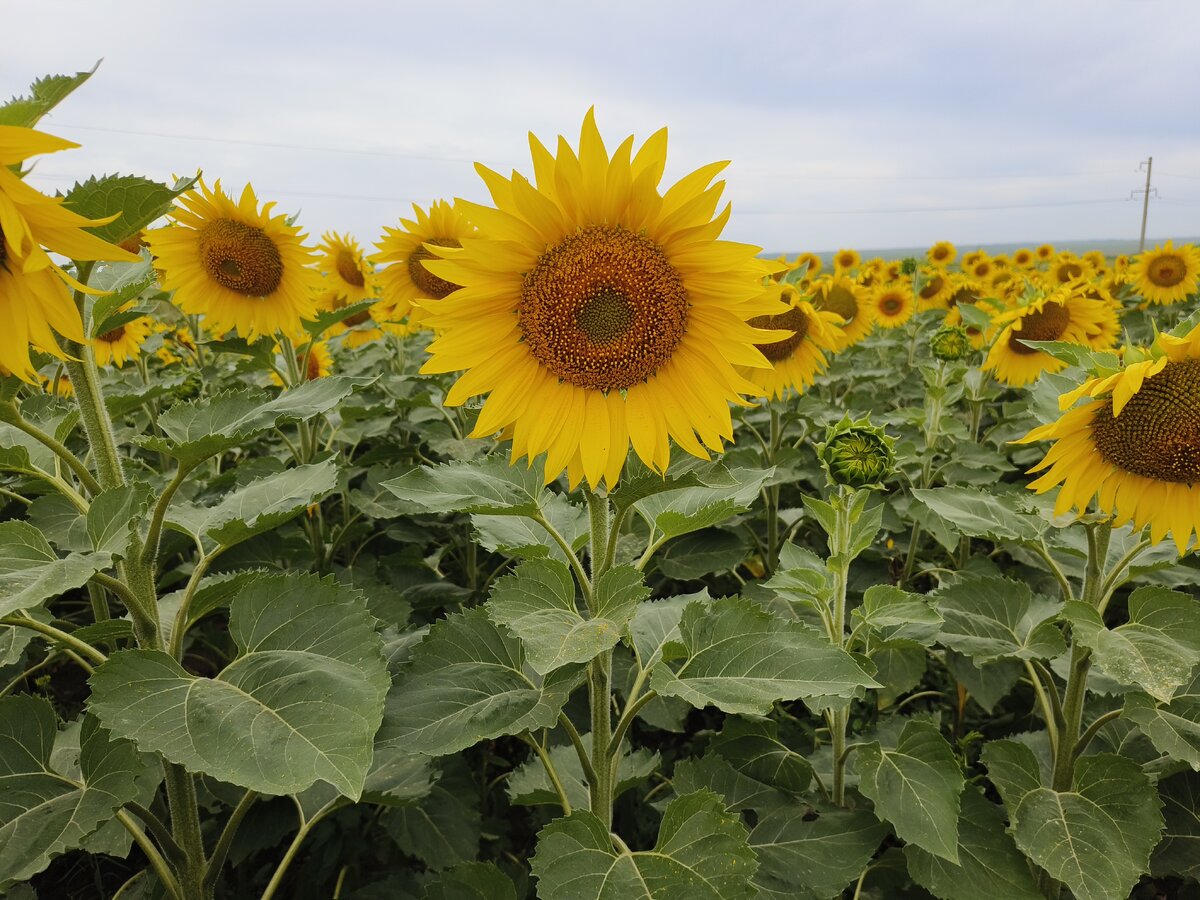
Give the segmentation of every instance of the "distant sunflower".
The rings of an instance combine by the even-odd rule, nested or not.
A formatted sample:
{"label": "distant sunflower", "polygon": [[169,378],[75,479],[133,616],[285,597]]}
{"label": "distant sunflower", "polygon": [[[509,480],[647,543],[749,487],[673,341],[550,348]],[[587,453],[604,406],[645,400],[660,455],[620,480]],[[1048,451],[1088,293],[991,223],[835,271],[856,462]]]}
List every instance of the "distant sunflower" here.
{"label": "distant sunflower", "polygon": [[1114,258],[1110,276],[1111,280],[1118,284],[1125,283],[1128,279],[1132,262],[1129,256],[1125,254],[1120,254]]}
{"label": "distant sunflower", "polygon": [[884,274],[884,280],[889,283],[898,281],[905,276],[903,271],[904,267],[903,261],[899,260],[893,260],[887,264]]}
{"label": "distant sunflower", "polygon": [[801,393],[828,364],[826,354],[835,352],[839,341],[838,328],[841,318],[835,313],[815,310],[790,284],[771,288],[771,300],[781,300],[791,308],[784,313],[753,318],[749,321],[752,326],[790,332],[790,337],[770,343],[760,344],[756,347],[771,364],[770,368],[743,368],[738,371],[759,387],[757,395],[777,400],[792,391]]}
{"label": "distant sunflower", "polygon": [[835,313],[844,320],[840,328],[838,350],[843,349],[860,341],[870,333],[874,324],[872,309],[867,300],[868,289],[856,283],[845,275],[820,277],[813,285],[812,305],[817,309]]}
{"label": "distant sunflower", "polygon": [[960,265],[963,272],[969,272],[971,268],[977,263],[987,258],[986,252],[980,248],[963,255]]}
{"label": "distant sunflower", "polygon": [[957,255],[957,249],[954,244],[948,241],[939,241],[930,247],[927,251],[926,256],[930,264],[939,268],[945,268],[953,263]]}
{"label": "distant sunflower", "polygon": [[477,165],[496,207],[459,202],[489,240],[464,239],[462,249],[437,248],[441,261],[425,263],[434,276],[464,286],[440,300],[425,300],[426,321],[436,332],[423,373],[464,372],[446,396],[447,405],[459,405],[474,395],[487,394],[472,435],[511,434],[513,459],[546,455],[545,476],[550,481],[567,469],[569,483],[616,484],[631,446],[646,465],[661,473],[668,467],[671,439],[687,452],[703,458],[734,438],[729,404],[759,389],[733,366],[769,367],[757,346],[788,338],[789,334],[758,329],[747,323],[753,317],[780,313],[780,303],[763,298],[762,279],[770,270],[754,246],[717,240],[729,209],[713,217],[724,184],[709,185],[725,163],[706,165],[661,194],[658,188],[666,162],[666,131],[660,129],[635,154],[631,135],[609,155],[590,110],[583,122],[578,151],[561,138],[555,155],[531,136],[535,183],[515,173],[510,179]]}
{"label": "distant sunflower", "polygon": [[1052,283],[1065,284],[1084,277],[1089,274],[1086,266],[1082,260],[1072,254],[1063,254],[1051,263],[1048,273],[1048,281]]}
{"label": "distant sunflower", "polygon": [[1090,270],[1094,274],[1098,275],[1103,273],[1107,267],[1107,259],[1103,252],[1096,250],[1091,250],[1086,252],[1081,256],[1081,260]]}
{"label": "distant sunflower", "polygon": [[1023,307],[1000,314],[992,321],[1003,328],[989,351],[983,369],[994,373],[996,378],[1009,386],[1020,387],[1035,381],[1043,372],[1058,372],[1067,366],[1065,362],[1027,345],[1022,341],[1064,341],[1092,347],[1095,337],[1104,331],[1104,321],[1114,313],[1103,304],[1064,286]]}
{"label": "distant sunflower", "polygon": [[1014,266],[1019,269],[1028,269],[1034,266],[1038,260],[1033,250],[1026,248],[1020,248],[1012,254],[1012,262]]}
{"label": "distant sunflower", "polygon": [[941,269],[927,269],[923,270],[924,280],[918,294],[918,302],[921,310],[936,309],[949,309],[948,301],[954,290],[951,276]]}
{"label": "distant sunflower", "polygon": [[890,329],[899,327],[907,322],[915,312],[916,302],[910,286],[903,283],[885,286],[877,290],[870,300],[875,320],[882,328]]}
{"label": "distant sunflower", "polygon": [[861,255],[855,249],[840,249],[835,254],[833,258],[835,273],[842,274],[846,273],[858,267],[861,263]]}
{"label": "distant sunflower", "polygon": [[117,326],[99,335],[90,342],[98,365],[106,365],[111,361],[118,367],[122,367],[125,361],[139,355],[142,344],[150,334],[153,323],[148,317],[143,316]]}
{"label": "distant sunflower", "polygon": [[265,203],[260,213],[253,189],[247,184],[236,204],[222,189],[218,180],[211,192],[201,180],[199,188],[182,196],[171,216],[175,224],[147,232],[146,240],[158,262],[164,289],[175,292],[174,301],[186,314],[204,314],[208,330],[218,335],[234,330],[249,341],[280,332],[294,334],[313,311],[312,292],[322,279],[310,265],[315,258],[298,227],[289,225],[285,214],[270,215],[275,203]]}
{"label": "distant sunflower", "polygon": [[797,258],[794,265],[796,269],[807,264],[805,276],[811,278],[821,271],[823,267],[823,263],[821,259],[817,254],[810,252],[802,252]]}
{"label": "distant sunflower", "polygon": [[[333,367],[333,360],[326,341],[316,341],[294,348],[297,367],[302,381],[310,381],[325,377],[331,374]],[[283,386],[283,381],[278,374],[272,373],[271,380],[278,386]]]}
{"label": "distant sunflower", "polygon": [[993,275],[995,268],[991,260],[985,256],[972,263],[967,271],[970,276],[981,281],[989,279]]}
{"label": "distant sunflower", "polygon": [[1145,301],[1155,304],[1168,304],[1180,302],[1197,291],[1200,278],[1200,253],[1194,245],[1187,244],[1176,248],[1170,240],[1165,243],[1139,255],[1129,268],[1128,280]]}
{"label": "distant sunflower", "polygon": [[[989,342],[994,332],[992,325],[982,328],[975,324],[966,322],[960,309],[965,306],[976,306],[984,296],[984,290],[979,283],[963,275],[959,274],[951,277],[951,285],[946,303],[948,311],[942,325],[949,327],[964,327],[974,349],[983,349]],[[991,305],[981,308],[991,316],[993,310]]]}
{"label": "distant sunflower", "polygon": [[346,298],[347,304],[353,304],[374,296],[375,275],[374,268],[366,259],[361,247],[351,235],[340,235],[334,232],[328,232],[323,235],[323,241],[317,250],[322,254],[318,268],[326,274],[327,286]]}
{"label": "distant sunflower", "polygon": [[1037,260],[1043,262],[1048,262],[1054,258],[1056,252],[1054,246],[1049,244],[1043,244],[1038,246],[1034,252]]}
{"label": "distant sunflower", "polygon": [[440,300],[460,286],[439,277],[425,266],[426,261],[438,258],[428,249],[429,245],[450,248],[462,247],[462,240],[478,237],[477,229],[470,223],[460,208],[443,200],[434,202],[428,212],[413,204],[415,219],[400,219],[400,228],[384,227],[384,238],[375,245],[379,251],[372,259],[385,267],[380,274],[384,299],[393,305],[397,319],[411,314],[418,321],[422,314],[415,304],[426,299]]}
{"label": "distant sunflower", "polygon": [[[1068,410],[1056,421],[1031,430],[1020,443],[1055,440],[1043,460],[1029,472],[1044,472],[1028,486],[1041,494],[1061,485],[1054,508],[1060,514],[1074,508],[1084,514],[1094,500],[1099,511],[1114,516],[1116,526],[1132,521],[1137,528],[1149,526],[1155,542],[1171,535],[1181,555],[1187,551],[1193,533],[1200,531],[1200,326],[1183,338],[1160,337],[1159,348],[1165,355],[1137,362],[1110,376],[1093,378],[1060,399],[1061,407]],[[1086,404],[1070,409],[1082,397],[1090,398]]]}

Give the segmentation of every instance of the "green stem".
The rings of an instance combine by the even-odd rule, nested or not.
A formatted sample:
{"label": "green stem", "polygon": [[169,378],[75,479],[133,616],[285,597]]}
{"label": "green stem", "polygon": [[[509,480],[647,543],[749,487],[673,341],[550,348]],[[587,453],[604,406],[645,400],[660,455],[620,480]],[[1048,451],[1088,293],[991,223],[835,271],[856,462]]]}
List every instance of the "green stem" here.
{"label": "green stem", "polygon": [[123,825],[147,857],[153,869],[163,887],[174,900],[182,900],[185,896],[176,877],[162,855],[140,827],[128,813],[123,810],[118,810],[115,814],[115,818]]}
{"label": "green stem", "polygon": [[237,831],[249,810],[260,795],[256,792],[249,789],[243,796],[231,814],[221,834],[208,862],[204,878],[204,884],[210,891],[214,889]]}
{"label": "green stem", "polygon": [[658,696],[656,692],[652,690],[627,703],[613,733],[610,751],[611,755],[616,756],[620,753],[621,744],[633,720],[641,709]]}
{"label": "green stem", "polygon": [[200,583],[212,562],[219,555],[219,551],[209,555],[203,555],[197,563],[185,589],[184,595],[172,625],[168,651],[177,660],[182,659],[182,651],[191,605]]}
{"label": "green stem", "polygon": [[[849,562],[847,556],[851,530],[850,513],[855,493],[844,486],[839,486],[836,497],[832,498],[835,512],[835,524],[834,533],[829,535],[830,559],[833,563],[834,585],[830,634],[831,641],[837,648],[844,648],[846,641],[846,614]],[[846,742],[849,718],[849,702],[825,715],[830,728],[833,760],[832,801],[839,806],[845,806],[845,784]]]}
{"label": "green stem", "polygon": [[174,475],[159,497],[152,514],[149,528],[141,557],[143,563],[153,568],[156,564],[157,556],[161,539],[161,534],[167,510],[174,495],[190,473],[198,463],[187,465],[180,463]]}
{"label": "green stem", "polygon": [[543,745],[527,733],[521,737],[536,753],[555,791],[564,816],[571,816],[572,809],[567,795],[557,771]]}
{"label": "green stem", "polygon": [[14,402],[9,401],[0,415],[0,421],[5,421],[50,449],[75,474],[79,481],[93,496],[101,492],[101,486],[84,464],[71,450],[52,436],[26,420],[20,413],[19,409]]}
{"label": "green stem", "polygon": [[589,784],[595,780],[595,775],[590,756],[577,729],[564,712],[559,714],[559,722],[568,735],[575,749],[585,776]]}
{"label": "green stem", "polygon": [[183,900],[209,900],[213,894],[204,885],[206,862],[198,812],[197,798],[193,776],[182,767],[164,760],[163,765],[173,836],[184,856],[184,861],[179,867],[180,882]]}
{"label": "green stem", "polygon": [[0,618],[0,625],[5,625],[26,628],[40,633],[73,650],[97,664],[103,664],[107,659],[106,655],[89,644],[76,638],[70,634],[45,623],[18,615],[12,615]]}
{"label": "green stem", "polygon": [[[611,673],[613,652],[607,649],[588,663],[588,682],[591,719],[591,752],[593,777],[589,783],[591,812],[600,819],[606,829],[611,830],[614,787],[619,758],[614,759],[611,751],[613,734],[611,713],[612,695]],[[604,572],[604,562],[608,557],[608,542],[611,525],[610,503],[607,497],[589,489],[585,489],[590,525],[591,591],[585,593],[591,613],[595,613],[594,603],[597,585]]]}
{"label": "green stem", "polygon": [[579,584],[590,609],[591,602],[591,590],[590,581],[578,557],[571,546],[562,535],[542,514],[539,512],[529,517],[544,528],[566,556]]}

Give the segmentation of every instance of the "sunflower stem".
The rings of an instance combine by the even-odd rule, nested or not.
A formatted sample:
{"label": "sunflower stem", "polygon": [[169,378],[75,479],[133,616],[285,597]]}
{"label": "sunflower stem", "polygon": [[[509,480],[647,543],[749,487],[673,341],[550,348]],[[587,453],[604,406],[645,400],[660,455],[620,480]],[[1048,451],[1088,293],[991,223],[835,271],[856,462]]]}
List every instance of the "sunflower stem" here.
{"label": "sunflower stem", "polygon": [[[829,538],[829,564],[834,574],[834,590],[830,620],[830,640],[839,649],[846,645],[846,608],[849,566],[849,550],[854,491],[839,484],[836,497],[831,498],[835,514],[835,527]],[[826,711],[825,716],[830,730],[833,762],[832,801],[839,806],[845,806],[845,771],[847,760],[846,744],[851,701],[846,701],[846,705]]]}
{"label": "sunflower stem", "polygon": [[[588,668],[589,701],[591,717],[591,760],[594,777],[589,782],[591,812],[598,817],[606,829],[611,830],[612,824],[614,784],[620,759],[611,752],[613,732],[611,713],[612,697],[611,673],[612,669],[612,650],[606,650],[590,661]],[[585,495],[589,511],[591,575],[589,606],[591,614],[597,613],[594,606],[599,580],[604,574],[611,528],[611,511],[608,497],[585,487]]]}

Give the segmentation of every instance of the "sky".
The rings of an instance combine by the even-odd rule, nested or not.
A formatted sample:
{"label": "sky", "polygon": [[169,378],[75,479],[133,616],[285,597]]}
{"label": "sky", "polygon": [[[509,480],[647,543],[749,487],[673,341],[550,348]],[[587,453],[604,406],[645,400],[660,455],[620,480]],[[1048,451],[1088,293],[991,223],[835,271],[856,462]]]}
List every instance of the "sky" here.
{"label": "sky", "polygon": [[43,158],[29,178],[50,193],[91,174],[134,173],[162,180],[199,170],[237,191],[245,182],[292,213],[315,239],[325,231],[351,232],[367,245],[418,204],[456,197],[487,201],[473,162],[531,174],[527,136],[531,130],[550,145],[558,133],[577,143],[580,122],[591,105],[610,149],[631,132],[640,141],[665,124],[670,131],[667,183],[710,161],[728,159],[726,196],[734,211],[724,236],[777,251],[924,246],[942,238],[965,244],[1137,238],[1141,217],[1142,160],[1154,157],[1148,236],[1157,239],[1200,235],[1200,2],[1194,0],[811,2],[606,1],[400,2],[37,0],[1,0],[0,96],[16,95],[41,74],[87,69],[103,57],[96,75],[38,126],[84,146]]}

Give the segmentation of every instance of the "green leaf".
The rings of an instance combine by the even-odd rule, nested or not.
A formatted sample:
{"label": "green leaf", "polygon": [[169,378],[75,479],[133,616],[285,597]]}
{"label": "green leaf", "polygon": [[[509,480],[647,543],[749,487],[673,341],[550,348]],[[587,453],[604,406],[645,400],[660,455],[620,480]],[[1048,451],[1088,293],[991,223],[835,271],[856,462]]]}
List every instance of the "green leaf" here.
{"label": "green leaf", "polygon": [[696,580],[735,570],[750,556],[749,540],[744,533],[712,528],[690,534],[670,543],[667,549],[656,557],[656,568],[668,578],[680,580]]}
{"label": "green leaf", "polygon": [[1188,763],[1194,769],[1200,771],[1200,672],[1179,693],[1175,694],[1169,703],[1164,705],[1157,704],[1153,698],[1143,693],[1135,692],[1126,695],[1123,718],[1136,724],[1139,730],[1149,738],[1156,749],[1173,759]]}
{"label": "green leaf", "polygon": [[425,900],[517,900],[516,885],[495,864],[480,862],[465,862],[439,874],[437,879],[426,887]]}
{"label": "green leaf", "polygon": [[775,701],[820,697],[853,698],[865,687],[879,686],[848,653],[831,645],[820,633],[799,623],[783,620],[742,599],[730,598],[706,604],[694,602],[684,610],[679,624],[680,640],[667,645],[667,658],[684,658],[677,670],[665,665],[656,666],[651,679],[652,688],[662,695],[677,696],[700,708],[711,704],[729,713],[766,714]]}
{"label": "green leaf", "polygon": [[890,585],[873,585],[864,592],[862,605],[852,612],[852,621],[856,626],[860,624],[877,632],[885,631],[888,639],[906,639],[931,642],[943,620],[943,616],[932,605],[932,599],[929,595],[915,594]]}
{"label": "green leaf", "polygon": [[318,312],[315,318],[311,320],[305,319],[302,323],[307,334],[314,339],[319,338],[325,331],[351,317],[363,312],[368,312],[375,303],[375,298],[363,300],[334,310],[322,310]]}
{"label": "green leaf", "polygon": [[507,627],[522,640],[530,667],[543,675],[570,663],[585,663],[616,644],[639,604],[649,593],[638,571],[630,566],[617,567],[604,572],[598,581],[593,599],[596,610],[594,617],[580,612],[577,604],[575,583],[569,568],[562,563],[551,560],[531,560],[521,564],[514,572],[498,581],[485,608],[493,621]]}
{"label": "green leaf", "polygon": [[1072,790],[1060,792],[1042,786],[1038,762],[1030,747],[1003,739],[986,744],[982,759],[1008,810],[1010,830],[1018,847],[1032,860],[1070,888],[1077,900],[1126,900],[1133,886],[1148,867],[1150,856],[1163,828],[1160,800],[1150,780],[1133,760],[1111,754],[1084,755],[1076,761]]}
{"label": "green leaf", "polygon": [[1063,613],[1071,623],[1076,640],[1092,651],[1094,664],[1098,671],[1123,685],[1135,685],[1162,702],[1168,702],[1178,689],[1189,681],[1193,670],[1200,662],[1200,607],[1194,598],[1185,594],[1154,586],[1136,589],[1129,597],[1129,622],[1116,628],[1107,629],[1098,613],[1089,605],[1078,601],[1067,603]]}
{"label": "green leaf", "polygon": [[401,499],[413,504],[418,511],[435,513],[460,512],[505,515],[532,516],[537,514],[551,495],[545,490],[541,464],[537,461],[533,466],[511,465],[505,457],[492,456],[469,462],[457,462],[436,466],[423,466],[395,479],[381,482],[383,486]]}
{"label": "green leaf", "polygon": [[637,607],[629,626],[629,632],[638,663],[642,669],[649,669],[657,665],[667,644],[680,640],[679,624],[685,609],[694,602],[712,603],[706,592],[697,594],[682,595],[640,603]]}
{"label": "green leaf", "polygon": [[944,619],[939,638],[942,644],[972,658],[979,664],[1007,658],[1024,659],[1052,659],[1066,651],[1066,645],[1055,621],[1060,608],[1058,603],[1040,595],[1034,595],[1025,583],[997,576],[966,575],[956,582],[939,587],[930,595]]}
{"label": "green leaf", "polygon": [[138,532],[139,524],[152,501],[151,488],[144,483],[135,482],[106,490],[93,498],[86,515],[86,528],[93,550],[109,553],[118,558],[125,558],[131,540]]}
{"label": "green leaf", "polygon": [[1195,772],[1183,772],[1161,781],[1158,786],[1159,794],[1164,803],[1165,832],[1161,841],[1155,848],[1148,870],[1156,877],[1173,875],[1193,879],[1200,878],[1200,775]]}
{"label": "green leaf", "polygon": [[927,668],[927,648],[921,644],[907,639],[896,639],[873,643],[867,656],[877,669],[875,677],[883,686],[877,694],[881,707],[887,707],[897,700],[900,696],[918,685]]}
{"label": "green leaf", "polygon": [[[552,538],[550,532],[538,522],[520,516],[476,514],[472,516],[472,523],[477,531],[479,543],[490,551],[521,558],[549,558],[568,564],[567,555]],[[549,494],[541,497],[541,513],[571,547],[577,549],[588,535],[588,514],[585,507],[572,504],[563,495]]]}
{"label": "green leaf", "polygon": [[582,669],[575,666],[560,668],[543,680],[526,663],[525,652],[520,640],[490,620],[485,609],[475,608],[451,615],[434,624],[423,641],[414,649],[411,664],[401,673],[389,697],[385,743],[394,743],[408,751],[438,756],[455,753],[486,739],[554,725],[570,691],[578,684]]}
{"label": "green leaf", "polygon": [[677,794],[686,794],[701,790],[710,790],[724,799],[727,809],[738,812],[750,809],[761,815],[786,806],[793,806],[796,802],[789,795],[768,784],[750,777],[737,769],[722,756],[710,752],[699,758],[680,759],[676,764],[671,779],[671,786]]}
{"label": "green leaf", "polygon": [[760,867],[755,879],[761,897],[794,900],[824,900],[841,894],[842,890],[863,872],[888,830],[865,810],[827,809],[814,810],[806,806],[794,806],[772,812],[761,819],[750,834],[749,843],[758,856]]}
{"label": "green leaf", "polygon": [[88,336],[94,338],[145,314],[146,310],[122,311],[122,307],[137,298],[152,285],[156,284],[156,275],[150,261],[145,259],[135,263],[113,263],[95,271],[89,281],[89,286],[108,293],[96,297],[92,302],[88,318]]}
{"label": "green leaf", "polygon": [[[533,754],[529,759],[516,768],[507,782],[507,790],[510,802],[518,805],[559,804],[558,796],[539,757]],[[552,746],[548,754],[572,807],[578,809],[587,809],[589,805],[589,786],[577,753],[572,744]],[[614,798],[648,779],[658,767],[660,759],[658,754],[645,749],[632,749],[627,742],[622,746],[619,780],[614,790]],[[591,748],[591,734],[584,734],[581,739],[590,754]]]}
{"label": "green leaf", "polygon": [[388,811],[383,821],[387,832],[404,852],[421,860],[433,869],[446,869],[477,858],[481,836],[480,792],[465,762],[460,757],[448,762],[428,795],[420,800]]}
{"label": "green leaf", "polygon": [[16,96],[0,106],[0,125],[33,128],[37,122],[94,74],[100,62],[90,71],[81,71],[71,76],[61,75],[48,75],[33,82],[28,96]]}
{"label": "green leaf", "polygon": [[959,862],[955,864],[934,855],[911,843],[904,848],[909,871],[914,879],[941,900],[975,900],[984,896],[1007,900],[1043,900],[1043,895],[1025,858],[1017,848],[1013,839],[1005,830],[1003,810],[987,800],[976,786],[971,785],[963,792],[958,834]]}
{"label": "green leaf", "polygon": [[373,382],[373,378],[331,376],[309,381],[280,393],[272,399],[259,390],[231,391],[192,401],[176,403],[158,417],[157,424],[165,436],[141,437],[138,442],[141,446],[164,453],[186,463],[193,464],[244,443],[253,435],[288,422],[312,419],[336,407],[356,389]]}
{"label": "green leaf", "polygon": [[702,482],[701,486],[685,487],[659,492],[643,498],[634,504],[634,509],[656,528],[664,538],[672,538],[719,524],[732,516],[749,508],[759,493],[762,486],[773,473],[774,469],[756,469],[715,467],[710,471],[697,474]]}
{"label": "green leaf", "polygon": [[63,206],[89,219],[101,219],[116,215],[113,221],[86,230],[105,240],[115,244],[131,237],[169,212],[176,198],[192,188],[198,180],[198,176],[177,180],[172,187],[137,176],[115,175],[93,177],[82,183],[77,183],[65,196]]}
{"label": "green leaf", "polygon": [[777,723],[770,718],[726,717],[720,733],[711,739],[709,747],[734,766],[736,770],[756,780],[772,786],[789,794],[798,796],[807,790],[812,780],[812,768],[806,759],[779,740]]}
{"label": "green leaf", "polygon": [[51,756],[58,731],[58,718],[48,700],[26,696],[0,698],[0,883],[25,879],[43,870],[53,857],[82,845],[86,838],[111,819],[115,811],[138,795],[137,777],[143,772],[143,764],[131,743],[114,739],[90,717],[85,719],[81,736],[80,773],[77,779],[52,769]]}
{"label": "green leaf", "polygon": [[309,575],[280,575],[255,578],[230,604],[229,631],[240,652],[235,660],[213,679],[193,676],[162,651],[130,650],[116,652],[92,675],[90,708],[114,734],[134,740],[143,750],[156,752],[190,770],[266,794],[298,793],[319,780],[328,782],[349,798],[359,798],[372,758],[372,739],[380,723],[389,681],[378,635],[361,595],[331,580]]}
{"label": "green leaf", "polygon": [[958,863],[958,825],[960,798],[965,781],[953,750],[932,723],[910,719],[905,724],[895,749],[884,749],[878,741],[858,747],[854,760],[860,778],[859,791],[874,802],[876,815],[892,825],[898,837],[950,862]]}
{"label": "green leaf", "polygon": [[[1120,371],[1122,367],[1121,359],[1116,353],[1109,351],[1098,351],[1084,345],[1066,341],[1032,341],[1020,340],[1026,346],[1089,372],[1101,374],[1110,374]],[[1020,338],[1020,333],[1015,333],[1015,337]]]}
{"label": "green leaf", "polygon": [[746,844],[746,830],[737,815],[726,811],[721,800],[708,790],[677,797],[666,809],[653,851],[633,852],[615,849],[607,828],[589,811],[579,811],[551,823],[539,833],[537,851],[530,864],[538,881],[538,896],[544,900],[729,900],[753,900],[757,893],[751,881],[757,867],[754,851]]}
{"label": "green leaf", "polygon": [[1037,540],[1042,528],[1038,517],[1013,511],[1012,504],[994,495],[975,488],[957,486],[914,490],[913,495],[930,510],[955,526],[965,535],[997,541],[1007,540],[1018,541]]}
{"label": "green leaf", "polygon": [[60,559],[40,531],[22,520],[0,522],[0,615],[7,615],[17,610],[31,608],[50,598],[84,585],[95,573],[113,565],[109,553],[72,553]]}

